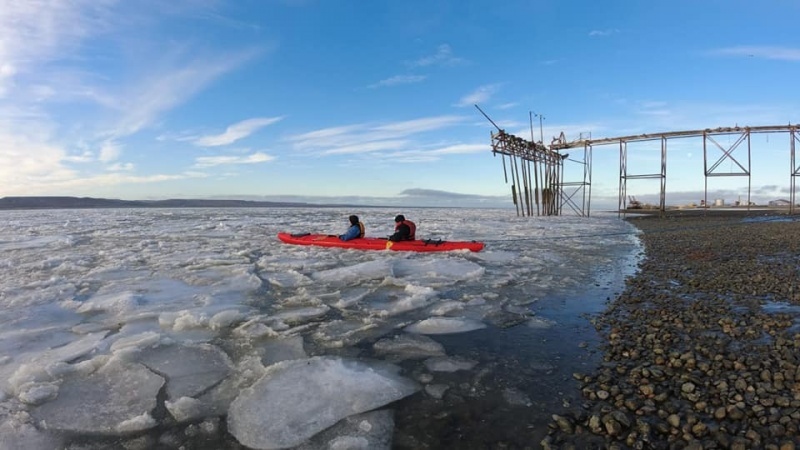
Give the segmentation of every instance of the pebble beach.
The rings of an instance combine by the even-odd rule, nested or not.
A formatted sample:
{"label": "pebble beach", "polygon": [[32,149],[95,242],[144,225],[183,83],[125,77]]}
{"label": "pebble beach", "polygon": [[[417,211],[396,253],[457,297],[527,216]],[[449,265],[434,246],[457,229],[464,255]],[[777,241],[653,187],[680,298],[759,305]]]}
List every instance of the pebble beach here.
{"label": "pebble beach", "polygon": [[572,374],[584,402],[552,416],[549,435],[540,442],[543,449],[771,449],[790,450],[800,447],[800,217],[756,212],[701,212],[672,212],[663,217],[645,215],[627,218],[641,230],[645,253],[637,274],[628,280],[624,291],[593,322],[601,337],[602,363],[593,372]]}

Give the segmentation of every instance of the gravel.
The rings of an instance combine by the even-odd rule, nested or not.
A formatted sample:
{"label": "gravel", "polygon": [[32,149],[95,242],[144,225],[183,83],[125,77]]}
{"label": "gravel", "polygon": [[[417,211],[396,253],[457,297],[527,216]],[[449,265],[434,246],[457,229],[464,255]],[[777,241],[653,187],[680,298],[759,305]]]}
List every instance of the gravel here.
{"label": "gravel", "polygon": [[800,216],[774,215],[673,213],[665,217],[647,216],[628,219],[641,230],[646,255],[636,276],[629,279],[625,290],[594,322],[603,339],[603,362],[594,373],[574,374],[585,403],[553,416],[549,435],[540,443],[544,449],[632,448],[641,449],[747,449],[756,448],[788,450],[800,446]]}

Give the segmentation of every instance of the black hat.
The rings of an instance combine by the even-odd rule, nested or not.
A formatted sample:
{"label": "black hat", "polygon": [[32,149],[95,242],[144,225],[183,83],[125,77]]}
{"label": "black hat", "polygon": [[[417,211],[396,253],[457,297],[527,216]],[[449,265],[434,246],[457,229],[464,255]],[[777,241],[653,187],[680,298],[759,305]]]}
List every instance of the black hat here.
{"label": "black hat", "polygon": [[405,221],[405,219],[404,215],[397,215],[394,220],[396,222],[400,222]]}
{"label": "black hat", "polygon": [[359,220],[358,216],[354,215],[350,215],[349,218],[350,223],[353,225],[354,225],[358,224]]}

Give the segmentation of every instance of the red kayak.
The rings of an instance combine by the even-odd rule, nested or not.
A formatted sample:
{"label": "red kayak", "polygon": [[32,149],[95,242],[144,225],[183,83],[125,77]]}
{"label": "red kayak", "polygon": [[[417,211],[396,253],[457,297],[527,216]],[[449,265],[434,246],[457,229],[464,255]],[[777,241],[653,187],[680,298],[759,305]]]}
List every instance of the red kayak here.
{"label": "red kayak", "polygon": [[342,241],[335,235],[312,234],[308,233],[294,234],[282,232],[277,235],[283,243],[299,245],[312,245],[326,247],[350,248],[361,250],[383,250],[429,252],[436,252],[458,250],[469,250],[473,252],[480,252],[484,247],[484,243],[475,241],[445,241],[428,239],[424,240],[404,241],[394,242],[384,238],[358,238],[347,241]]}

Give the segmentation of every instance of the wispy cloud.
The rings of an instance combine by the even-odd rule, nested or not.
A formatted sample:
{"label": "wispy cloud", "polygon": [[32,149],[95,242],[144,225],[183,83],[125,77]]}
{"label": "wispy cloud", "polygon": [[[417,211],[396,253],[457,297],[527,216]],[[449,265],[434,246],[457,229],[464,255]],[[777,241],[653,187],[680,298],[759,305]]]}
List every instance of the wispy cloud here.
{"label": "wispy cloud", "polygon": [[427,148],[411,148],[386,154],[385,157],[393,162],[404,163],[414,163],[431,162],[439,160],[444,156],[482,153],[486,153],[490,152],[491,147],[488,143],[480,144],[459,144],[444,145],[436,145],[430,146]]}
{"label": "wispy cloud", "polygon": [[123,116],[109,134],[114,137],[129,136],[150,125],[162,114],[183,103],[197,93],[201,91],[222,75],[236,69],[263,51],[259,49],[248,49],[237,53],[182,62],[177,58],[169,64],[170,68],[152,76],[143,84],[134,88],[128,95],[122,97],[128,100],[124,102]]}
{"label": "wispy cloud", "polygon": [[[0,177],[7,186],[0,187],[0,193],[12,190],[26,194],[63,192],[66,188],[79,189],[129,183],[143,183],[200,176],[186,173],[145,175],[123,174],[135,170],[134,164],[118,162],[126,145],[124,138],[159,123],[169,111],[183,104],[222,76],[269,50],[266,46],[232,52],[199,45],[193,36],[170,32],[170,39],[164,39],[165,21],[173,19],[211,21],[219,3],[214,0],[179,0],[155,7],[114,0],[30,0],[5,2],[0,7]],[[144,63],[141,54],[148,54]]]}
{"label": "wispy cloud", "polygon": [[68,168],[62,163],[66,158],[66,152],[59,146],[39,141],[31,140],[24,136],[12,134],[0,129],[0,177],[3,181],[0,192],[7,192],[16,186],[24,187],[34,183],[47,183],[69,179],[76,176],[76,172]]}
{"label": "wispy cloud", "polygon": [[800,61],[800,48],[772,46],[737,46],[713,50],[712,54],[727,56],[733,56],[754,57],[764,59],[787,61]]}
{"label": "wispy cloud", "polygon": [[441,155],[456,154],[471,154],[475,153],[488,152],[490,147],[488,144],[457,144],[435,149],[430,151],[431,154]]}
{"label": "wispy cloud", "polygon": [[500,88],[500,84],[490,84],[481,86],[471,93],[466,95],[460,99],[456,106],[463,107],[470,106],[488,101]]}
{"label": "wispy cloud", "polygon": [[510,109],[517,106],[519,104],[515,102],[509,102],[511,103],[506,103],[495,106],[495,109],[503,110]]}
{"label": "wispy cloud", "polygon": [[365,153],[386,150],[395,150],[403,148],[408,145],[408,141],[400,140],[384,140],[380,141],[376,141],[347,146],[338,147],[322,152],[325,154],[331,155],[336,154],[344,154]]}
{"label": "wispy cloud", "polygon": [[103,162],[108,162],[113,161],[119,158],[121,154],[122,148],[120,144],[111,140],[109,140],[102,143],[99,154],[98,159]]}
{"label": "wispy cloud", "polygon": [[438,130],[458,125],[466,122],[466,118],[461,116],[445,115],[390,123],[376,124],[359,124],[328,128],[318,130],[306,133],[290,136],[286,140],[292,143],[294,148],[300,150],[321,150],[329,154],[337,154],[336,149],[369,143],[384,141],[393,141],[406,140],[413,135],[430,131]]}
{"label": "wispy cloud", "polygon": [[308,146],[326,146],[330,140],[335,141],[343,137],[349,137],[350,133],[353,133],[363,129],[367,125],[346,125],[348,126],[331,127],[291,136],[287,138],[288,141],[295,142],[296,147],[302,148]]}
{"label": "wispy cloud", "polygon": [[428,77],[425,75],[398,75],[391,77],[370,85],[367,87],[371,88],[388,87],[406,84],[411,84],[418,83],[423,81]]}
{"label": "wispy cloud", "polygon": [[223,165],[258,164],[271,161],[275,159],[274,157],[261,152],[257,152],[250,155],[242,156],[218,156],[200,157],[196,158],[195,165],[196,168],[205,168]]}
{"label": "wispy cloud", "polygon": [[404,134],[411,134],[440,129],[454,125],[462,122],[463,118],[459,116],[439,116],[433,117],[404,121],[381,125],[374,127],[374,130],[379,131],[394,132]]}
{"label": "wispy cloud", "polygon": [[245,120],[229,126],[226,129],[223,133],[215,135],[209,135],[198,138],[193,142],[197,145],[207,147],[227,145],[246,137],[264,127],[275,123],[283,119],[283,117],[274,117],[270,118],[254,118]]}
{"label": "wispy cloud", "polygon": [[446,191],[430,189],[411,188],[413,189],[405,189],[398,194],[402,196],[425,197],[445,198],[452,199],[461,199],[494,198],[496,197],[489,197],[470,194],[464,194]]}
{"label": "wispy cloud", "polygon": [[80,45],[83,40],[92,35],[101,34],[109,28],[108,24],[110,17],[108,9],[115,2],[111,0],[81,0],[70,2],[40,0],[4,2],[0,16],[0,61],[2,61],[2,75],[0,82],[10,82],[16,74],[24,74],[36,69],[36,65],[61,58],[64,51]]}
{"label": "wispy cloud", "polygon": [[616,34],[620,32],[620,30],[615,28],[609,28],[611,29],[593,30],[589,32],[589,37],[607,37]]}
{"label": "wispy cloud", "polygon": [[479,147],[485,152],[487,145],[466,145],[456,142],[440,142],[441,138],[437,136],[437,143],[427,143],[428,133],[453,127],[469,124],[468,117],[454,115],[444,115],[389,123],[352,125],[323,129],[286,138],[296,150],[315,151],[324,156],[369,154],[370,159],[381,158],[395,162],[409,163],[435,161],[445,156],[477,152]]}
{"label": "wispy cloud", "polygon": [[130,163],[116,163],[107,167],[107,170],[112,171],[118,172],[123,171],[133,171],[135,168],[134,164]]}
{"label": "wispy cloud", "polygon": [[407,64],[412,67],[444,66],[450,66],[460,64],[466,61],[463,58],[455,57],[450,46],[446,44],[439,45],[435,54],[417,59]]}

